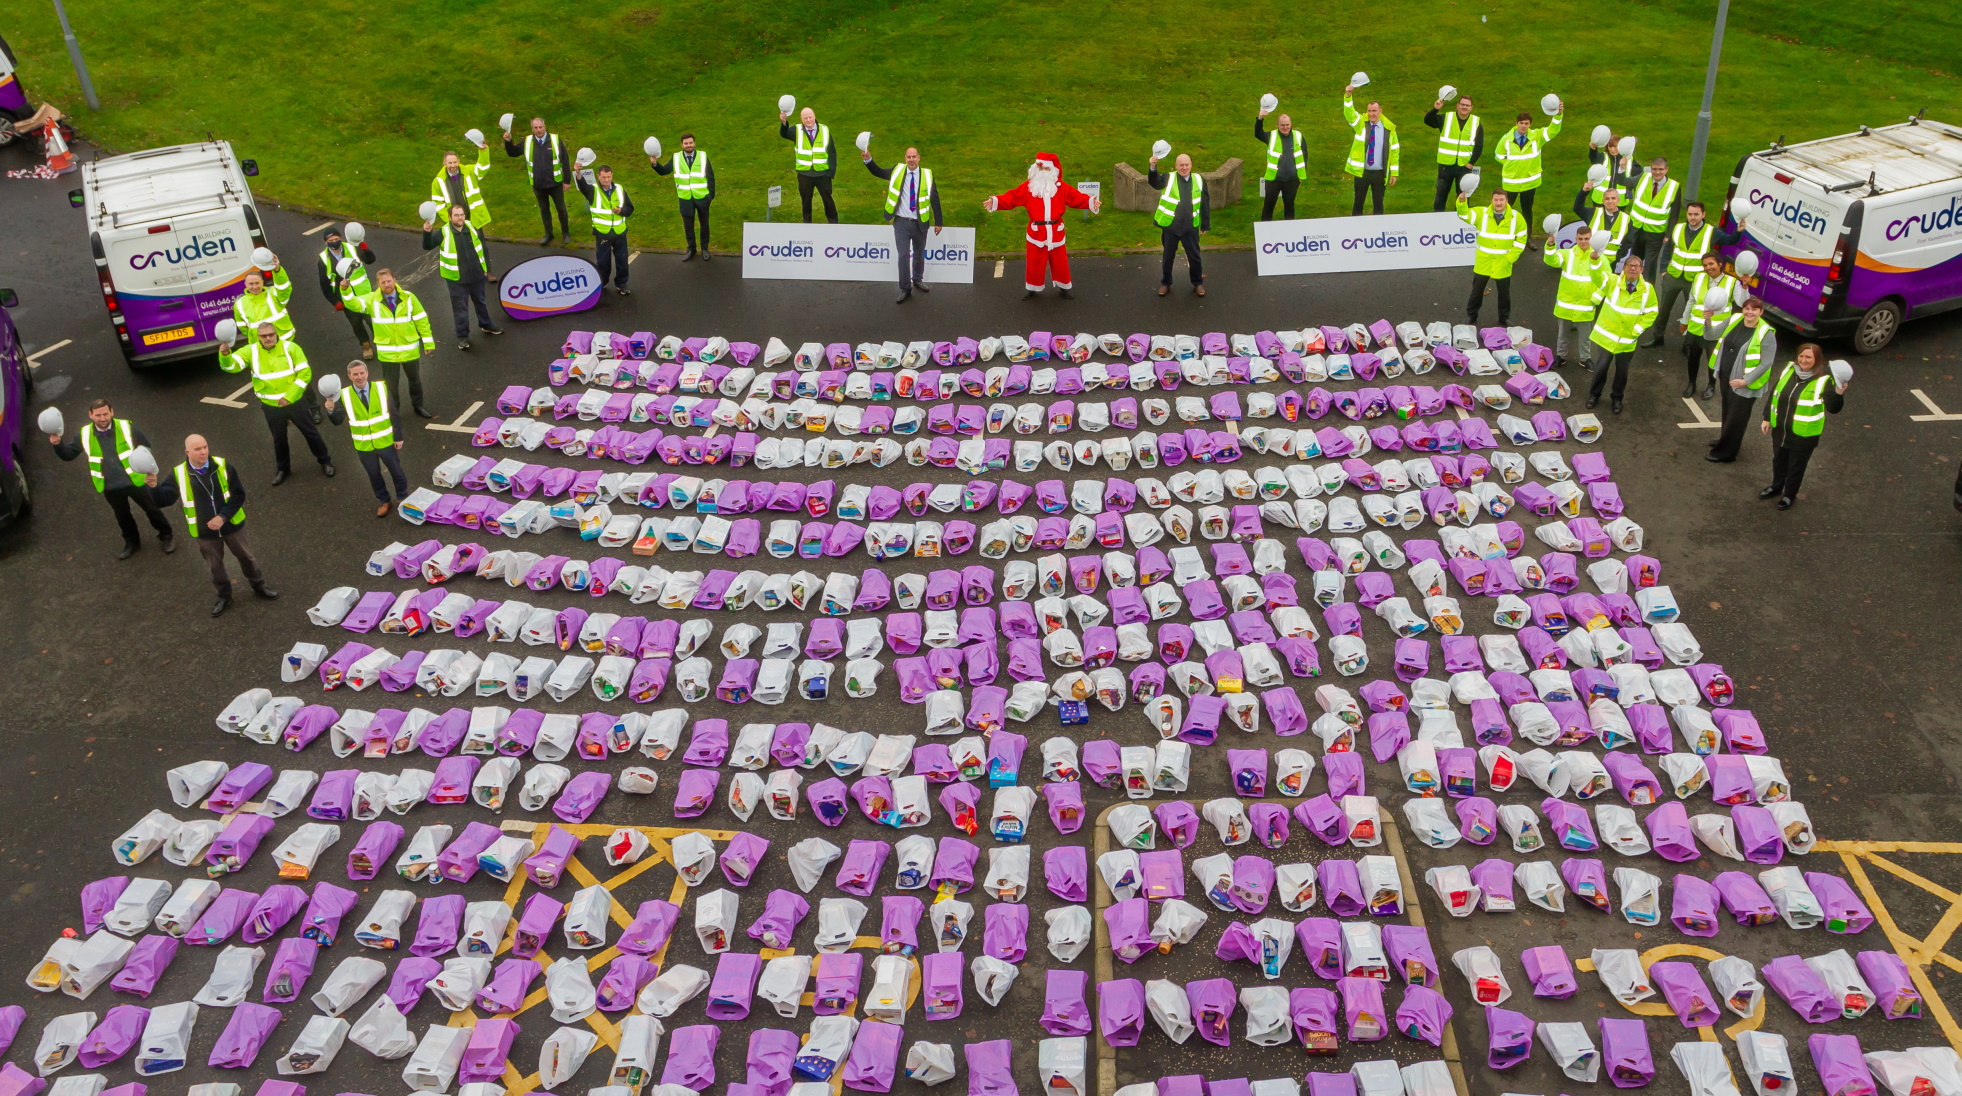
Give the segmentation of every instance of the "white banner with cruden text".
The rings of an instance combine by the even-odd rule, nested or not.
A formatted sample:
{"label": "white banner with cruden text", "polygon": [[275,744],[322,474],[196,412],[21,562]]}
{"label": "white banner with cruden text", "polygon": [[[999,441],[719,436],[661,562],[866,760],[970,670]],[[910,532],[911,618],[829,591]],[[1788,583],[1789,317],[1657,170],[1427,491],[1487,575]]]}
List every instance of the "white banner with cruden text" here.
{"label": "white banner with cruden text", "polygon": [[1464,266],[1472,266],[1475,256],[1476,233],[1453,212],[1324,218],[1256,222],[1255,228],[1258,274],[1265,276]]}
{"label": "white banner with cruden text", "polygon": [[[897,262],[893,231],[889,224],[812,224],[773,222],[745,222],[743,240],[744,278],[891,282],[897,279]],[[926,237],[924,280],[928,283],[971,283],[974,279],[975,229],[949,226],[936,235],[930,229]]]}

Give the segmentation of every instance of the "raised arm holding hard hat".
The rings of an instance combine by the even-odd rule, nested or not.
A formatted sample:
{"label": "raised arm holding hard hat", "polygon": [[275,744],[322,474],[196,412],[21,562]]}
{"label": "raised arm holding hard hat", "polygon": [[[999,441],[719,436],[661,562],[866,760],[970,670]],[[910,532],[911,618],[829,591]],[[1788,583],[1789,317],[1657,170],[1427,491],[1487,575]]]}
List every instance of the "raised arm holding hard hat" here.
{"label": "raised arm holding hard hat", "polygon": [[392,476],[396,501],[408,496],[409,488],[398,454],[404,443],[397,403],[390,400],[389,387],[384,381],[371,380],[365,362],[353,361],[348,364],[346,384],[330,374],[319,383],[333,424],[349,426],[356,454],[368,475],[372,491],[378,501],[376,517],[385,517],[391,509],[391,500],[383,472],[385,468]]}
{"label": "raised arm holding hard hat", "polygon": [[326,229],[323,241],[325,245],[319,256],[317,275],[322,296],[337,310],[344,313],[366,360],[375,356],[372,326],[364,314],[346,307],[341,286],[346,282],[356,294],[367,293],[371,287],[365,265],[376,262],[376,256],[365,242],[365,227],[351,221],[345,227],[335,224]]}
{"label": "raised arm holding hard hat", "polygon": [[697,226],[699,222],[699,254],[704,262],[710,261],[710,208],[716,193],[716,179],[713,165],[707,153],[699,149],[693,133],[682,133],[680,140],[680,149],[667,164],[662,162],[659,138],[648,138],[643,147],[654,170],[659,174],[673,176],[688,249],[681,262],[689,262],[697,257]]}
{"label": "raised arm holding hard hat", "polygon": [[190,535],[194,538],[207,565],[217,596],[210,615],[217,617],[231,605],[232,584],[224,559],[227,548],[239,562],[243,575],[256,596],[267,600],[278,599],[279,593],[268,586],[254,556],[244,526],[245,519],[243,479],[224,458],[211,455],[206,439],[193,433],[184,440],[185,459],[156,488],[159,505],[180,505]]}
{"label": "raised arm holding hard hat", "polygon": [[[272,438],[276,467],[272,485],[279,486],[291,473],[287,426],[297,427],[326,477],[336,475],[331,457],[318,428],[304,409],[303,398],[310,386],[311,372],[306,354],[291,338],[282,338],[274,323],[262,322],[252,334],[252,341],[240,350],[220,354],[220,365],[224,372],[248,372]],[[220,340],[229,350],[231,345],[221,333]]]}
{"label": "raised arm holding hard hat", "polygon": [[510,126],[512,116],[506,113],[502,120],[504,124],[503,143],[506,156],[525,158],[529,178],[538,206],[544,233],[539,246],[549,245],[552,241],[551,207],[556,205],[561,237],[566,246],[571,246],[568,218],[564,193],[566,184],[572,181],[573,164],[562,137],[548,131],[544,118],[531,118],[529,135],[520,142],[514,141]]}
{"label": "raised arm holding hard hat", "polygon": [[480,230],[492,223],[481,184],[483,175],[489,171],[492,162],[489,147],[481,131],[473,128],[466,133],[466,139],[477,146],[479,151],[475,162],[465,165],[454,151],[445,152],[442,166],[431,184],[429,199],[444,210],[453,204],[467,207],[470,224]]}
{"label": "raised arm holding hard hat", "polygon": [[795,100],[785,95],[789,105],[780,100],[780,137],[793,142],[799,194],[805,223],[812,223],[813,192],[822,196],[827,223],[839,223],[832,189],[838,164],[837,151],[828,126],[819,124],[814,110],[807,107],[802,110],[798,123],[793,124],[789,115]]}
{"label": "raised arm holding hard hat", "polygon": [[918,148],[905,149],[903,165],[888,169],[879,167],[869,150],[869,134],[861,134],[859,146],[863,163],[872,176],[888,182],[883,214],[893,225],[898,269],[899,294],[896,303],[905,303],[915,289],[927,293],[931,289],[923,280],[928,217],[932,222],[932,232],[940,234],[944,226],[942,206],[932,170],[922,166]]}
{"label": "raised arm holding hard hat", "polygon": [[[1455,201],[1459,179],[1479,163],[1485,149],[1485,135],[1480,117],[1473,113],[1473,100],[1468,96],[1458,95],[1456,87],[1445,85],[1422,121],[1427,127],[1440,130],[1436,161],[1438,165],[1433,212],[1444,212]],[[1447,104],[1455,97],[1455,105],[1446,111]]]}
{"label": "raised arm holding hard hat", "polygon": [[[635,211],[632,200],[623,184],[616,183],[610,166],[600,165],[596,168],[581,171],[576,177],[577,185],[589,208],[589,218],[595,239],[596,256],[595,263],[602,287],[612,277],[616,293],[621,296],[631,295],[627,285],[629,274],[628,221]],[[590,150],[581,150],[581,158],[590,155]]]}
{"label": "raised arm holding hard hat", "polygon": [[1605,247],[1610,254],[1614,269],[1619,270],[1622,260],[1633,255],[1632,219],[1621,206],[1621,194],[1619,190],[1609,189],[1601,206],[1593,211],[1588,225],[1597,238],[1605,241]]}
{"label": "raised arm holding hard hat", "polygon": [[1161,228],[1162,260],[1159,296],[1169,295],[1176,252],[1183,246],[1188,264],[1188,274],[1195,296],[1205,296],[1200,235],[1210,230],[1210,210],[1204,191],[1204,178],[1194,172],[1191,156],[1182,153],[1176,158],[1174,172],[1166,176],[1155,169],[1160,156],[1153,155],[1149,161],[1148,185],[1162,192],[1153,219]]}
{"label": "raised arm holding hard hat", "polygon": [[1543,180],[1543,148],[1561,131],[1564,107],[1556,95],[1543,96],[1542,108],[1551,120],[1538,130],[1531,127],[1531,113],[1522,111],[1516,117],[1514,127],[1498,139],[1493,152],[1503,167],[1502,187],[1509,193],[1509,200],[1529,224],[1532,218],[1535,196]]}
{"label": "raised arm holding hard hat", "polygon": [[1343,169],[1354,178],[1352,216],[1361,214],[1366,194],[1373,198],[1373,214],[1383,214],[1384,186],[1396,186],[1400,164],[1400,148],[1396,126],[1385,117],[1378,101],[1369,101],[1361,114],[1355,110],[1353,99],[1355,89],[1368,81],[1366,75],[1358,72],[1344,89],[1342,107],[1344,120],[1352,132],[1352,142]]}
{"label": "raised arm holding hard hat", "polygon": [[353,294],[350,286],[343,285],[344,298],[349,308],[360,312],[373,323],[377,349],[379,379],[386,382],[397,410],[401,407],[401,391],[398,385],[398,374],[406,374],[410,402],[415,414],[425,420],[434,416],[426,407],[419,366],[421,358],[435,348],[428,316],[417,296],[399,284],[390,269],[383,268],[376,272],[374,289],[367,294]]}
{"label": "raised arm holding hard hat", "polygon": [[128,559],[140,546],[140,531],[129,509],[133,503],[143,511],[166,555],[175,550],[172,528],[154,500],[149,485],[153,478],[136,469],[138,450],[148,453],[149,440],[128,419],[118,418],[107,399],[95,399],[88,409],[89,422],[72,438],[65,438],[59,410],[50,408],[42,413],[40,424],[60,460],[69,461],[85,455],[93,487],[110,506],[124,541],[118,559]]}
{"label": "raised arm holding hard hat", "polygon": [[1277,199],[1282,202],[1284,219],[1294,219],[1296,194],[1307,175],[1307,159],[1303,137],[1293,126],[1291,118],[1287,114],[1278,115],[1276,129],[1271,133],[1266,130],[1264,120],[1278,105],[1278,100],[1270,95],[1264,96],[1254,127],[1254,138],[1266,146],[1264,174],[1265,192],[1260,220],[1272,221]]}
{"label": "raised arm holding hard hat", "polygon": [[1800,345],[1795,362],[1786,366],[1771,386],[1760,431],[1772,439],[1772,483],[1758,492],[1760,500],[1778,496],[1777,508],[1782,511],[1794,507],[1810,459],[1816,449],[1827,415],[1841,413],[1852,374],[1851,365],[1845,361],[1825,362],[1823,348],[1815,343]]}
{"label": "raised arm holding hard hat", "polygon": [[504,332],[492,322],[487,302],[487,285],[492,274],[487,245],[479,231],[468,223],[467,212],[460,204],[449,207],[448,222],[439,228],[431,219],[423,223],[423,249],[439,251],[439,271],[448,285],[458,349],[469,350],[470,312],[474,306],[479,327],[487,335],[500,335]]}

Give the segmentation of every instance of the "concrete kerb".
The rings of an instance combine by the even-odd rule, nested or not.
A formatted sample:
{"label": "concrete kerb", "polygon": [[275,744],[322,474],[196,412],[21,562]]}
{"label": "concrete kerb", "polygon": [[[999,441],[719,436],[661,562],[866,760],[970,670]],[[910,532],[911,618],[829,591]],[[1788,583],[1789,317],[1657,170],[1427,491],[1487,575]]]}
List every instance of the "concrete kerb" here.
{"label": "concrete kerb", "polygon": [[[1096,818],[1092,840],[1094,903],[1093,919],[1094,973],[1099,984],[1115,977],[1107,926],[1103,913],[1115,901],[1094,861],[1111,850],[1111,839],[1107,823],[1108,814],[1117,807],[1143,801],[1125,800],[1104,809]],[[1400,831],[1386,812],[1378,815],[1386,846],[1398,867],[1407,922],[1414,927],[1427,928],[1417,884],[1401,840]],[[1117,1089],[1118,1051],[1106,1041],[1099,1026],[1095,1036],[1097,1060],[1095,1091],[1085,1096],[1113,1096]],[[1458,1096],[1470,1096],[1460,1056],[1454,1017],[1445,1024],[1439,1051],[1452,1076]],[[1245,803],[1269,802],[1290,807],[1294,801],[1282,799],[1241,800]],[[1202,803],[1187,800],[1187,804],[1198,810]],[[1169,801],[1149,800],[1153,806]]]}

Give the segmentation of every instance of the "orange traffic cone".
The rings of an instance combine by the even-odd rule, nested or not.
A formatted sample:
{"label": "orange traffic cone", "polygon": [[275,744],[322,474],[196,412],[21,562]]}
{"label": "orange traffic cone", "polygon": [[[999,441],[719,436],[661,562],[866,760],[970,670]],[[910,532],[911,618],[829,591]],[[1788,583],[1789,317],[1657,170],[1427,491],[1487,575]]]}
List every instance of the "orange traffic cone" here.
{"label": "orange traffic cone", "polygon": [[58,119],[51,119],[44,126],[45,143],[48,153],[48,167],[58,176],[76,170],[75,155],[62,137]]}

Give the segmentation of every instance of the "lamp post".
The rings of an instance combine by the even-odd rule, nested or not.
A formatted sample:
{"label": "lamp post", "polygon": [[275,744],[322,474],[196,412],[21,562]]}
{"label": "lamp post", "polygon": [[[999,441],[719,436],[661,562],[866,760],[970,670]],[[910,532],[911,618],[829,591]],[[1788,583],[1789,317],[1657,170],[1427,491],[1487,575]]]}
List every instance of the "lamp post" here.
{"label": "lamp post", "polygon": [[86,104],[90,110],[100,110],[100,105],[78,41],[70,25],[62,0],[52,0],[68,51]]}
{"label": "lamp post", "polygon": [[1728,12],[1729,0],[1719,0],[1717,9],[1700,111],[1697,118],[1687,184],[1689,198],[1694,199],[1698,196],[1701,177],[1707,146],[1712,117],[1712,107]]}

